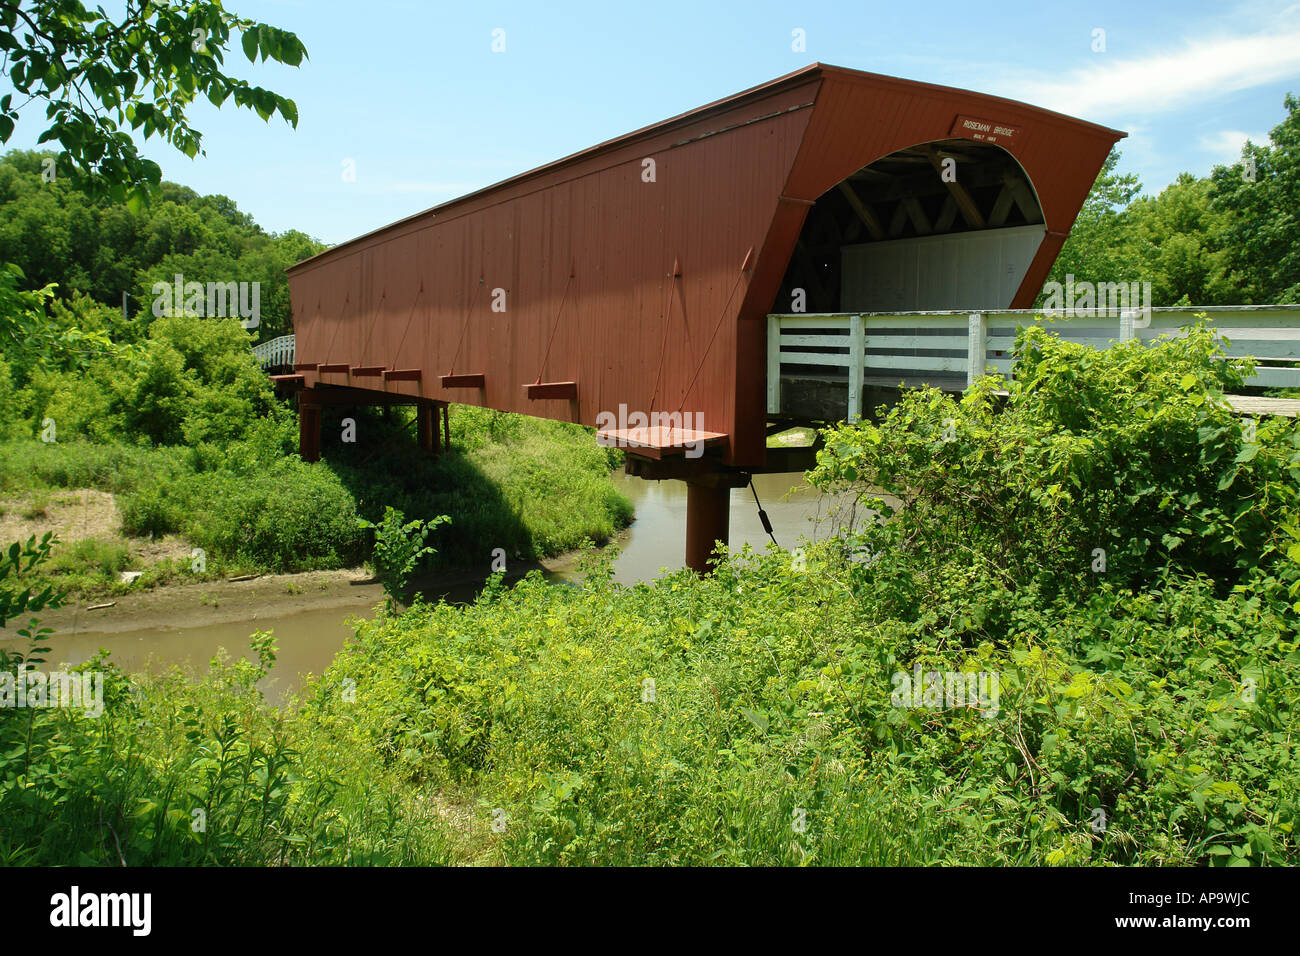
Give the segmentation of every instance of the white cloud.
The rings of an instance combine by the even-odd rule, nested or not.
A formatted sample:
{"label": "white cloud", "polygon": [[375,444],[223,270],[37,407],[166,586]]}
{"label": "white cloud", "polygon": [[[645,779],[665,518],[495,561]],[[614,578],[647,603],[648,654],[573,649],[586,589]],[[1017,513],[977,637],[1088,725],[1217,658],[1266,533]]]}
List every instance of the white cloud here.
{"label": "white cloud", "polygon": [[1204,135],[1199,138],[1199,145],[1202,151],[1210,154],[1216,163],[1230,164],[1240,160],[1242,148],[1248,139],[1258,145],[1266,144],[1270,141],[1267,134],[1252,134],[1237,130],[1222,130],[1210,135]]}
{"label": "white cloud", "polygon": [[1300,29],[1283,32],[1187,41],[1181,49],[1155,53],[1139,58],[1122,59],[1112,54],[1094,54],[1095,62],[1067,73],[1061,79],[1045,80],[1023,78],[1011,81],[1016,88],[1015,98],[1070,115],[1089,118],[1141,115],[1178,108],[1203,99],[1300,76]]}

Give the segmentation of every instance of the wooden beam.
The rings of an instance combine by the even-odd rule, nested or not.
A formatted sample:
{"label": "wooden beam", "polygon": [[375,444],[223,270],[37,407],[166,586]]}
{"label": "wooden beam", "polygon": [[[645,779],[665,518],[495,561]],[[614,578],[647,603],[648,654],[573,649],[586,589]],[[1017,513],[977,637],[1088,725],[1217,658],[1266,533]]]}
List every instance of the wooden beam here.
{"label": "wooden beam", "polygon": [[[865,202],[876,204],[892,202],[909,195],[921,198],[948,193],[946,186],[937,180],[931,169],[921,173],[911,172],[888,181],[864,183],[856,190]],[[1007,164],[972,163],[961,168],[960,179],[967,191],[1000,185],[1003,181],[1003,175]]]}
{"label": "wooden beam", "polygon": [[452,374],[440,376],[440,381],[443,388],[485,388],[485,373],[467,373],[465,374]]}
{"label": "wooden beam", "polygon": [[957,204],[952,194],[945,197],[938,219],[935,224],[935,233],[943,233],[950,230],[955,220],[958,211]]}
{"label": "wooden beam", "polygon": [[895,209],[890,222],[888,233],[891,238],[900,236],[907,219],[907,212],[903,201],[899,201]]}
{"label": "wooden beam", "polygon": [[1020,177],[1009,170],[1003,172],[1003,181],[1005,185],[1011,192],[1016,204],[1021,210],[1027,223],[1035,224],[1043,222],[1043,215],[1041,209],[1028,184]]}
{"label": "wooden beam", "polygon": [[909,196],[903,200],[903,204],[918,234],[925,235],[932,232],[932,226],[919,201],[914,197]]}
{"label": "wooden beam", "polygon": [[858,218],[867,228],[872,240],[879,240],[885,238],[885,232],[878,218],[862,200],[848,181],[838,183],[838,188]]}
{"label": "wooden beam", "polygon": [[993,228],[1001,227],[1005,222],[1014,202],[1010,189],[1004,184],[996,199],[988,220],[988,227]]}
{"label": "wooden beam", "polygon": [[973,199],[962,183],[955,181],[949,181],[944,178],[943,157],[932,147],[927,147],[927,154],[936,172],[958,206],[967,225],[975,229],[985,229],[985,221]]}
{"label": "wooden beam", "polygon": [[317,366],[317,371],[321,373],[346,373],[350,367],[347,363],[332,363],[328,364],[321,364]]}
{"label": "wooden beam", "polygon": [[380,377],[385,370],[384,366],[353,366],[350,371],[353,376],[364,377]]}
{"label": "wooden beam", "polygon": [[422,376],[422,371],[419,369],[392,369],[383,371],[383,377],[385,382],[395,380],[420,381]]}
{"label": "wooden beam", "polygon": [[577,382],[569,381],[568,382],[534,383],[524,385],[526,396],[529,400],[560,399],[577,400]]}

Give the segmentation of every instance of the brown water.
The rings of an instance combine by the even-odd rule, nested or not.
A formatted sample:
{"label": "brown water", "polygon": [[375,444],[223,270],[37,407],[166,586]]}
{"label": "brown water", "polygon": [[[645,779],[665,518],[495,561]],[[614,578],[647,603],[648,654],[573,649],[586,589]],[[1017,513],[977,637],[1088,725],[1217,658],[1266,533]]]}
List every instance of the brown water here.
{"label": "brown water", "polygon": [[[619,544],[620,552],[614,566],[614,580],[628,585],[655,579],[664,570],[676,570],[685,566],[686,484],[680,481],[647,481],[618,472],[613,476],[615,484],[634,504],[636,519]],[[802,538],[813,539],[827,536],[831,524],[826,518],[832,502],[803,480],[803,473],[754,475],[754,488],[772,524],[777,543],[788,550],[797,546]],[[732,489],[730,505],[730,547],[737,551],[746,543],[761,551],[772,543],[761,524],[753,492],[748,488]],[[554,572],[560,579],[575,580],[578,574],[571,566],[560,566]]]}
{"label": "brown water", "polygon": [[[261,687],[270,701],[278,703],[299,687],[308,674],[321,674],[353,631],[348,620],[373,617],[378,599],[378,588],[364,588],[353,603],[320,610],[296,610],[277,616],[274,603],[257,608],[255,620],[177,627],[151,627],[137,630],[95,631],[95,619],[79,614],[75,630],[61,629],[52,641],[47,668],[82,663],[103,648],[111,650],[112,660],[127,671],[158,670],[181,664],[203,672],[219,648],[254,659],[247,640],[257,630],[273,630],[277,644],[277,664]],[[684,567],[686,485],[678,481],[652,482],[615,473],[614,483],[634,503],[636,520],[620,538],[614,569],[615,581],[628,584],[652,580],[663,571]],[[803,481],[801,473],[756,475],[753,483],[782,548],[797,547],[801,538],[813,539],[826,536],[830,524],[820,521],[828,511],[828,500]],[[745,542],[762,551],[770,542],[761,525],[752,492],[747,488],[731,491],[731,547],[738,550]],[[556,581],[576,582],[580,577],[572,557],[547,563],[547,575]],[[472,600],[473,588],[458,587],[447,600]]]}
{"label": "brown water", "polygon": [[300,685],[308,674],[321,674],[353,631],[346,621],[352,618],[370,618],[374,612],[374,603],[364,603],[352,608],[300,611],[290,616],[274,617],[264,611],[256,621],[228,623],[178,628],[153,628],[109,633],[89,631],[59,632],[47,643],[51,649],[45,669],[56,669],[60,664],[75,665],[93,657],[102,647],[111,651],[111,660],[129,673],[166,670],[174,665],[189,666],[203,673],[220,648],[255,661],[255,656],[249,647],[249,638],[257,629],[273,630],[277,644],[277,662],[270,675],[258,685],[269,700],[277,704]]}

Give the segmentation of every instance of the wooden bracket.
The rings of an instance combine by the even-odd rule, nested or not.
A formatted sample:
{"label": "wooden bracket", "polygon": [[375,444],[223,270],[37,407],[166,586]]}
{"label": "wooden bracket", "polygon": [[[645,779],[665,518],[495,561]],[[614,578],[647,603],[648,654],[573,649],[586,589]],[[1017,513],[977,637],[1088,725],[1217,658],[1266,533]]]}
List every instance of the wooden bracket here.
{"label": "wooden bracket", "polygon": [[566,382],[540,383],[525,384],[526,397],[530,400],[557,399],[576,400],[578,396],[577,383],[573,381]]}
{"label": "wooden bracket", "polygon": [[449,374],[439,377],[443,388],[485,388],[485,373],[466,373],[464,374]]}

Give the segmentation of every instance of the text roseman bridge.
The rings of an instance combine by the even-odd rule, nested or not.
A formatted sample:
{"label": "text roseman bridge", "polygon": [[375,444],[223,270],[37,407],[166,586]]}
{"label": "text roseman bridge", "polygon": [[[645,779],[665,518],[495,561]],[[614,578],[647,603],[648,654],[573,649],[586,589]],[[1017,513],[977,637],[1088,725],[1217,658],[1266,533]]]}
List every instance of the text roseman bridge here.
{"label": "text roseman bridge", "polygon": [[[420,444],[436,450],[438,411],[453,401],[596,426],[603,438],[627,446],[631,473],[688,482],[687,562],[705,570],[715,540],[727,540],[729,492],[760,470],[789,470],[790,462],[765,446],[770,416],[800,416],[799,395],[815,404],[819,384],[850,382],[850,411],[872,380],[869,347],[864,370],[861,328],[817,328],[816,314],[1019,309],[1031,306],[1104,160],[1123,133],[1006,99],[818,64],[597,146],[342,244],[289,269],[296,351],[292,375],[276,376],[282,387],[298,389],[303,458],[319,457],[321,405],[401,402],[420,406]],[[926,329],[882,330],[897,335],[914,368],[927,369]],[[775,313],[801,313],[809,342],[784,334]],[[780,388],[784,367],[799,371]]]}

